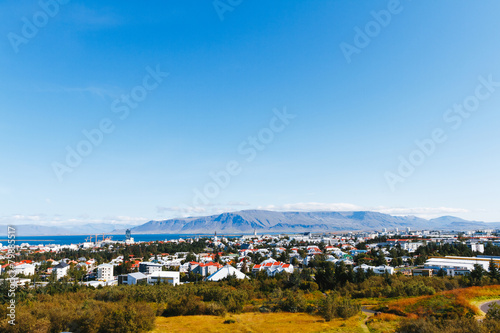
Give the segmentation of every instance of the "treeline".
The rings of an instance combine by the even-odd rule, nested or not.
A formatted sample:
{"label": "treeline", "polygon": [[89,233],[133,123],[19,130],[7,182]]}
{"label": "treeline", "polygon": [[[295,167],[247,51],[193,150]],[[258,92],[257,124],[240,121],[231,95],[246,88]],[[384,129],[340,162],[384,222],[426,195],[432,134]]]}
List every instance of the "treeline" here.
{"label": "treeline", "polygon": [[151,305],[144,302],[137,302],[129,303],[124,301],[108,302],[96,300],[93,296],[91,291],[80,291],[66,294],[48,295],[39,294],[35,296],[31,295],[26,302],[16,304],[15,319],[15,326],[8,323],[7,306],[0,307],[0,315],[2,319],[0,326],[0,332],[33,333],[65,332],[84,333],[117,332],[146,332],[154,329],[155,311]]}

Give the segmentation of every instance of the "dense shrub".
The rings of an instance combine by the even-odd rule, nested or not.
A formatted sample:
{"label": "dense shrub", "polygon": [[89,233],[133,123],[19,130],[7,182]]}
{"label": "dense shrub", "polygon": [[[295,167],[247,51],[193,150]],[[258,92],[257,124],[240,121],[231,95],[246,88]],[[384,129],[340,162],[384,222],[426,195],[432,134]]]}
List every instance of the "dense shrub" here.
{"label": "dense shrub", "polygon": [[484,332],[499,332],[497,331],[491,331],[483,324],[472,318],[458,318],[451,320],[437,320],[433,318],[406,320],[402,321],[397,330],[398,333],[433,333],[437,332],[456,333],[468,333],[475,332],[479,333]]}
{"label": "dense shrub", "polygon": [[320,308],[320,313],[325,320],[328,321],[338,317],[346,319],[355,315],[359,313],[360,309],[360,305],[357,303],[346,297],[343,297],[332,294],[329,294],[322,302]]}
{"label": "dense shrub", "polygon": [[[72,295],[59,295],[48,297],[43,297],[44,301],[38,302],[31,305],[21,304],[16,307],[16,325],[11,325],[4,321],[0,322],[0,332],[31,333],[41,333],[71,331],[77,333],[87,333],[110,332],[122,333],[147,332],[154,328],[155,312],[148,304],[140,302],[133,303],[117,302],[112,303],[92,300],[83,301],[81,293]],[[70,296],[76,297],[73,301]]]}

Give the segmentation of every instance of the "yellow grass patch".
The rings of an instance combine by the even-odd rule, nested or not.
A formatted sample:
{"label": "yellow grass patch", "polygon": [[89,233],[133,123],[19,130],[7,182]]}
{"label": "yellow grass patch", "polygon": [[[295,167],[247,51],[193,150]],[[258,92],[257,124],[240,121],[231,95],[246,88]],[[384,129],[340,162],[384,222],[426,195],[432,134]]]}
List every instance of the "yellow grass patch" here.
{"label": "yellow grass patch", "polygon": [[402,318],[398,316],[393,314],[385,313],[381,313],[373,317],[373,320],[388,321],[398,320]]}
{"label": "yellow grass patch", "polygon": [[[346,320],[338,319],[326,322],[320,316],[314,316],[302,313],[244,313],[240,314],[231,314],[224,317],[212,316],[204,316],[156,317],[156,328],[152,333],[167,332],[264,332],[294,333],[298,332],[302,333],[315,332],[363,332],[361,326],[362,320],[360,316],[356,316]],[[223,324],[227,320],[234,320],[234,323],[228,324]]]}
{"label": "yellow grass patch", "polygon": [[367,325],[371,333],[380,333],[395,332],[400,322],[404,318],[393,314],[383,313],[378,314],[370,317],[367,321]]}
{"label": "yellow grass patch", "polygon": [[385,302],[385,308],[383,311],[403,316],[412,317],[417,317],[426,316],[432,313],[436,315],[442,314],[444,315],[448,312],[454,312],[460,316],[469,313],[477,314],[480,312],[475,301],[480,300],[500,298],[500,285],[493,285],[495,286],[475,287],[464,288],[441,292],[431,296],[425,296],[405,298]]}

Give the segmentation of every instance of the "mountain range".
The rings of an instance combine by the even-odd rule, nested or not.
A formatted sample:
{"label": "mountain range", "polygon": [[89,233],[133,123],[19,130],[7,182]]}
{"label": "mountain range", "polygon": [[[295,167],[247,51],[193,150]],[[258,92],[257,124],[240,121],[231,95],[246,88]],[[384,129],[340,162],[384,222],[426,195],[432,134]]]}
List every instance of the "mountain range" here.
{"label": "mountain range", "polygon": [[488,223],[476,221],[468,221],[454,216],[445,216],[429,220],[412,216],[395,216],[369,211],[333,212],[282,212],[259,210],[246,210],[244,211],[234,212],[202,217],[179,218],[160,221],[151,221],[131,229],[132,233],[141,234],[163,233],[182,234],[204,234],[217,232],[227,234],[251,233],[255,230],[260,233],[265,232],[327,232],[350,231],[380,231],[384,228],[392,230],[396,228],[403,230],[408,227],[412,229],[449,230],[466,230],[500,228],[500,223]]}
{"label": "mountain range", "polygon": [[259,210],[246,210],[237,212],[231,212],[209,216],[199,217],[178,218],[158,221],[150,221],[144,224],[137,226],[122,224],[89,224],[73,226],[55,227],[30,224],[16,226],[16,233],[21,236],[71,235],[118,234],[124,234],[126,229],[130,228],[133,234],[212,234],[216,232],[220,234],[238,234],[258,232],[263,233],[296,232],[329,232],[352,231],[380,231],[384,228],[391,230],[398,228],[401,232],[408,227],[412,230],[456,230],[493,229],[500,228],[500,223],[489,223],[477,221],[470,221],[451,216],[444,216],[430,220],[412,216],[395,216],[372,211],[312,212],[282,212]]}

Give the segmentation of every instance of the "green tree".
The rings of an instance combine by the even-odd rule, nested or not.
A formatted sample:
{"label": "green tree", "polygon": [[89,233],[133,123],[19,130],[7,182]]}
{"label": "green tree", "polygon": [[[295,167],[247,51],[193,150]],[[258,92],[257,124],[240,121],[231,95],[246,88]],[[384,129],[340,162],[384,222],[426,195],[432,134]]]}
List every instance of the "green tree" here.
{"label": "green tree", "polygon": [[376,266],[387,265],[387,261],[385,257],[384,252],[381,250],[379,250],[376,255],[376,257],[374,261],[374,263]]}
{"label": "green tree", "polygon": [[493,260],[490,260],[489,266],[489,270],[488,274],[490,278],[494,281],[494,280],[498,280],[499,276],[499,271],[498,267]]}
{"label": "green tree", "polygon": [[190,252],[189,252],[186,257],[185,260],[185,262],[191,262],[196,261],[196,255],[194,253]]}
{"label": "green tree", "polygon": [[437,275],[439,277],[446,277],[447,275],[446,271],[442,268],[438,270]]}
{"label": "green tree", "polygon": [[480,285],[484,276],[485,272],[485,271],[482,265],[476,264],[474,264],[474,268],[471,273],[470,276],[473,284],[478,285]]}

